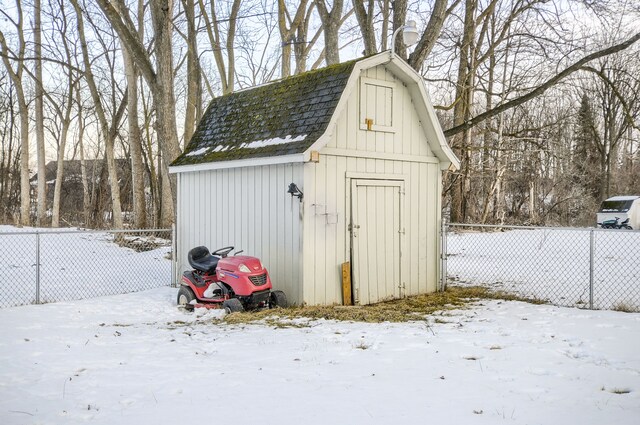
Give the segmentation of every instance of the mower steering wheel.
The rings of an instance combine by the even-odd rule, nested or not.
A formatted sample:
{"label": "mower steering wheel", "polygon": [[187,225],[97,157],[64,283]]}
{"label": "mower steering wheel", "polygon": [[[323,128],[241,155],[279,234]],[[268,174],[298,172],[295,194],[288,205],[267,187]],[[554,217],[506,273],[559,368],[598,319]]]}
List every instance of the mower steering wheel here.
{"label": "mower steering wheel", "polygon": [[234,248],[234,246],[226,246],[228,247],[220,248],[210,254],[212,255],[216,255],[222,257],[220,258],[225,258]]}

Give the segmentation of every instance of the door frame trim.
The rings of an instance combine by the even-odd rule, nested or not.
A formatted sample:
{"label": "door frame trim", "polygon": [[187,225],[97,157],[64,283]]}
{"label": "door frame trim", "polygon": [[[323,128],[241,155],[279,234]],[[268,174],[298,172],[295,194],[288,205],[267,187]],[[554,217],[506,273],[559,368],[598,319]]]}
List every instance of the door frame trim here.
{"label": "door frame trim", "polygon": [[[399,235],[399,284],[402,284],[403,268],[403,254],[406,241],[405,222],[405,199],[408,176],[404,174],[383,174],[352,172],[347,172],[345,180],[346,186],[346,205],[348,213],[345,222],[346,246],[346,250],[349,254],[349,260],[351,264],[352,297],[354,306],[360,304],[359,288],[360,282],[355,277],[356,264],[354,262],[354,257],[353,234],[351,228],[353,221],[353,199],[352,188],[358,186],[357,180],[361,180],[371,184],[363,184],[360,186],[376,186],[399,187],[399,198],[400,202],[399,209],[400,230]],[[399,299],[402,295],[399,290]]]}

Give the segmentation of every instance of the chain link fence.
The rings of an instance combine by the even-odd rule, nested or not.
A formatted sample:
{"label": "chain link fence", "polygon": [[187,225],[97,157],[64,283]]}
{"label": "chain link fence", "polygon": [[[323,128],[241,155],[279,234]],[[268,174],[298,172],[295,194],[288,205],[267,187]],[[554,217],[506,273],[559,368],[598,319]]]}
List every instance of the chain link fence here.
{"label": "chain link fence", "polygon": [[81,299],[139,291],[172,284],[172,231],[167,229],[145,230],[117,230],[101,231],[79,230],[40,231],[13,229],[8,232],[0,232],[0,307],[5,307]]}
{"label": "chain link fence", "polygon": [[444,284],[465,285],[480,285],[522,296],[547,301],[557,305],[597,309],[609,309],[627,311],[640,311],[640,231],[601,229],[548,228],[517,226],[503,226],[448,224],[443,227],[443,253],[443,277],[447,277]]}

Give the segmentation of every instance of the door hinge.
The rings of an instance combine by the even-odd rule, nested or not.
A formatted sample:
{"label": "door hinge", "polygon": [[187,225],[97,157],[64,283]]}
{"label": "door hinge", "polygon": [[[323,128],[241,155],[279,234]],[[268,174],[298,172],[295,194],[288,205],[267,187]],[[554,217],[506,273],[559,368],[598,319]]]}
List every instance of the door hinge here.
{"label": "door hinge", "polygon": [[403,228],[397,231],[399,232],[397,233],[405,235],[405,228]]}

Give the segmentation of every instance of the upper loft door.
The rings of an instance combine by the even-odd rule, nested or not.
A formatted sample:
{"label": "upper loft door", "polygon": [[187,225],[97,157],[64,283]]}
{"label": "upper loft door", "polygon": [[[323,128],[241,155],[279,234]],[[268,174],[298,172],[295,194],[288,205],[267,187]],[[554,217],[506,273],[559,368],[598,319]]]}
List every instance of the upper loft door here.
{"label": "upper loft door", "polygon": [[402,230],[401,215],[401,195],[404,191],[404,181],[353,179],[351,186],[351,220],[350,224],[353,283],[355,303],[363,305],[401,297],[401,274],[400,261],[401,253],[400,238]]}

